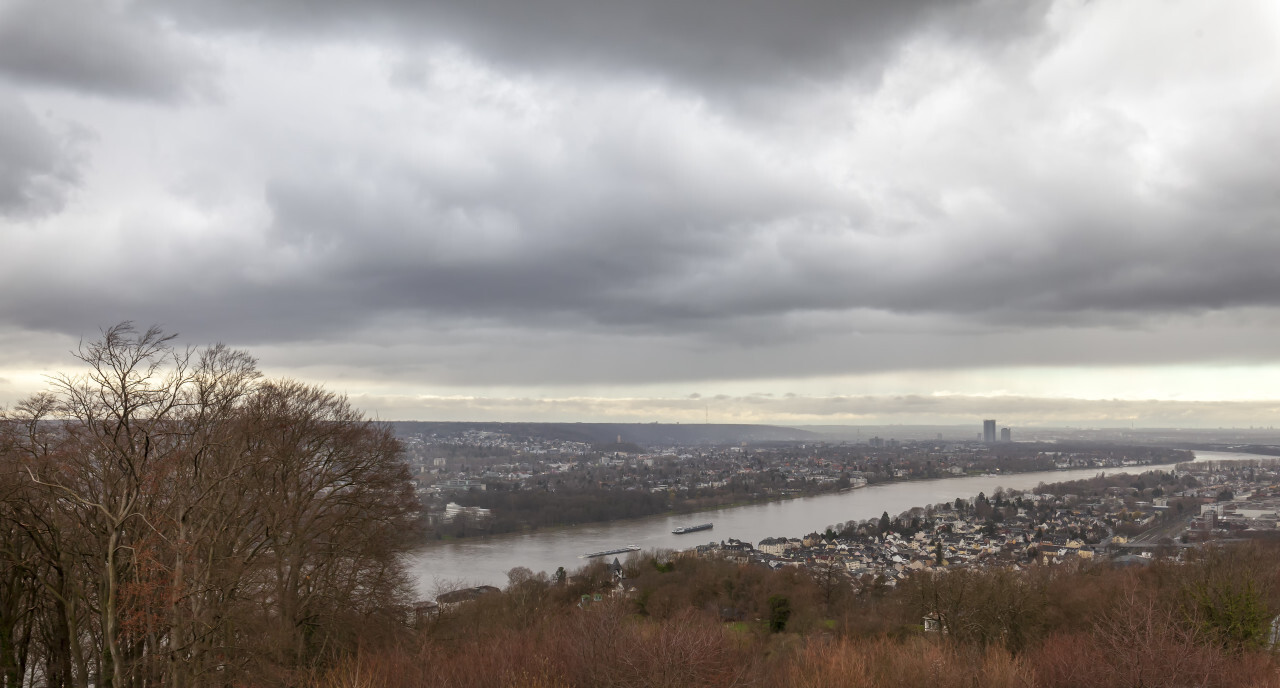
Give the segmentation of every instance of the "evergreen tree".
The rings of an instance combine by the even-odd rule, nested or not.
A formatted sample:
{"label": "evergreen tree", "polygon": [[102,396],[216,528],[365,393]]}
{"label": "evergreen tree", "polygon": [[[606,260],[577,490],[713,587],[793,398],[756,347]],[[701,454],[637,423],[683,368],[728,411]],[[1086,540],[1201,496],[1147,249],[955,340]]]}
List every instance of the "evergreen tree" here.
{"label": "evergreen tree", "polygon": [[768,603],[770,611],[769,622],[770,631],[774,633],[779,633],[785,630],[786,625],[791,613],[790,603],[787,597],[780,595],[773,595],[768,598]]}

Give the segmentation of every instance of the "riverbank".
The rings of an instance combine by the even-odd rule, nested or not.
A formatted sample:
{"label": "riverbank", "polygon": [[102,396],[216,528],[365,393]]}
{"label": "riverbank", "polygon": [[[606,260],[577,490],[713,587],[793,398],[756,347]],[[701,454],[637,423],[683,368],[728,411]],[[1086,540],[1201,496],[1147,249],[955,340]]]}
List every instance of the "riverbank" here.
{"label": "riverbank", "polygon": [[742,498],[729,502],[684,509],[676,508],[629,518],[616,518],[557,524],[539,525],[497,532],[469,532],[462,536],[446,534],[424,540],[423,547],[428,548],[440,545],[474,542],[547,533],[596,525],[642,523],[657,519],[694,516],[700,514],[714,514],[733,509],[846,494],[860,490],[882,488],[889,486],[964,480],[1012,478],[1032,474],[1056,475],[1078,470],[1104,472],[1126,472],[1134,470],[1149,470],[1174,466],[1181,461],[1171,461],[1128,466],[1097,466],[1075,469],[1056,469],[1045,471],[989,472],[960,475],[947,475],[932,477],[903,477],[856,487],[836,487],[781,494],[766,494],[755,497]]}

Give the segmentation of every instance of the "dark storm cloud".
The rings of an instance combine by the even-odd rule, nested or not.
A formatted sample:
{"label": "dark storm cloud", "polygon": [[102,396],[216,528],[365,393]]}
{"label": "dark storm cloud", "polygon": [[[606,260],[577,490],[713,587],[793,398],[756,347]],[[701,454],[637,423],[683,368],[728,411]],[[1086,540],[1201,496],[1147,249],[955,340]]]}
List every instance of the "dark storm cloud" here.
{"label": "dark storm cloud", "polygon": [[[716,181],[703,177],[702,160],[679,153],[656,155],[642,151],[644,142],[602,138],[567,161],[539,166],[519,155],[490,161],[494,174],[469,186],[460,186],[447,169],[354,169],[345,177],[321,173],[271,183],[266,196],[274,216],[272,238],[322,264],[341,292],[351,285],[390,308],[527,319],[565,313],[590,322],[648,326],[658,319],[702,316],[696,295],[679,295],[664,303],[658,284],[680,282],[696,272],[736,261],[733,245],[751,239],[762,225],[805,212],[808,206],[837,206],[847,213],[857,212],[856,204],[748,160],[737,160],[740,178]],[[376,185],[360,184],[358,179],[381,178]]]}
{"label": "dark storm cloud", "polygon": [[105,3],[94,0],[7,0],[0,4],[0,73],[18,81],[104,95],[168,99],[184,95],[203,87],[208,65],[166,33],[156,20],[124,9],[111,9]]}
{"label": "dark storm cloud", "polygon": [[785,81],[795,85],[854,74],[875,74],[904,38],[925,30],[976,43],[1005,40],[1032,30],[1042,21],[1048,3],[987,0],[900,2],[889,0],[804,0],[785,2],[726,0],[649,0],[643,3],[626,0],[373,0],[356,4],[342,0],[229,0],[217,2],[163,0],[149,3],[157,12],[165,13],[198,30],[210,26],[305,36],[319,32],[348,36],[360,32],[399,36],[410,46],[427,39],[462,46],[507,68],[644,73],[711,90],[774,87]]}
{"label": "dark storm cloud", "polygon": [[67,195],[78,179],[77,161],[64,139],[48,130],[19,98],[0,85],[0,218],[27,218],[45,215],[61,208]]}
{"label": "dark storm cloud", "polygon": [[[1140,205],[1124,194],[1094,198],[1095,206],[1043,205],[1048,190],[1038,189],[1008,226],[966,226],[968,219],[942,216],[897,235],[883,235],[862,201],[757,170],[725,170],[723,199],[681,192],[695,181],[653,162],[649,168],[622,165],[605,155],[567,169],[521,170],[471,189],[442,192],[428,180],[387,179],[374,186],[316,175],[274,183],[268,190],[276,240],[314,260],[329,289],[353,305],[353,314],[374,306],[391,310],[498,318],[526,323],[564,315],[585,325],[632,327],[661,334],[694,331],[736,337],[735,325],[747,318],[762,342],[791,336],[761,324],[793,313],[869,311],[952,316],[1001,327],[1136,325],[1151,316],[1280,304],[1280,277],[1271,260],[1280,250],[1280,235],[1270,230],[1280,212],[1280,200],[1259,204],[1246,188],[1241,199],[1214,179],[1203,180],[1199,195],[1220,197],[1221,204]],[[1280,164],[1257,172],[1280,177]],[[544,205],[547,198],[558,199],[553,212]],[[625,167],[628,176],[610,179]]]}

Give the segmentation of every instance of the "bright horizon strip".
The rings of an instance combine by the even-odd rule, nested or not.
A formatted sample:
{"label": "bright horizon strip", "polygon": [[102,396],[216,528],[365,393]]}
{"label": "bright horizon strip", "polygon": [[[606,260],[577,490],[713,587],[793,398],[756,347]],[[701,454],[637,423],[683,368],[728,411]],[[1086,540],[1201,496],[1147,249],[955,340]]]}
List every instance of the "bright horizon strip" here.
{"label": "bright horizon strip", "polygon": [[1208,402],[1266,401],[1279,398],[1274,390],[1280,389],[1280,364],[1210,366],[1205,365],[993,368],[986,369],[902,371],[860,375],[781,379],[725,380],[627,384],[507,386],[439,386],[359,378],[355,371],[303,369],[282,373],[370,395],[443,398],[458,397],[564,399],[569,398],[626,399],[702,399],[709,402],[719,395],[733,397],[792,395],[810,397],[881,396],[914,395],[936,397],[1030,397],[1051,399]]}
{"label": "bright horizon strip", "polygon": [[[446,420],[564,422],[641,422],[807,424],[964,424],[998,414],[1002,424],[1045,425],[1080,424],[1161,427],[1264,427],[1280,423],[1280,399],[1266,394],[1280,387],[1280,365],[1018,368],[892,372],[841,377],[553,387],[435,386],[361,378],[360,372],[338,368],[292,370],[263,365],[267,377],[295,377],[349,396],[354,404],[372,417],[388,420]],[[0,372],[0,405],[11,406],[25,396],[49,388],[49,375],[77,372],[71,363],[61,369]]]}

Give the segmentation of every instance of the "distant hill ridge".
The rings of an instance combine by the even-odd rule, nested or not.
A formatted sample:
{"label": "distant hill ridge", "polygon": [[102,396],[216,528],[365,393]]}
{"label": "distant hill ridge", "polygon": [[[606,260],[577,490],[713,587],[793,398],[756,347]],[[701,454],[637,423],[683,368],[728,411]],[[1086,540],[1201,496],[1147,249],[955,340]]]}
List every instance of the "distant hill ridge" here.
{"label": "distant hill ridge", "polygon": [[631,443],[643,446],[683,445],[717,445],[766,442],[819,441],[823,437],[815,432],[780,426],[735,424],[590,423],[466,422],[395,421],[390,423],[398,435],[429,434],[454,434],[472,430],[510,434],[514,436],[601,444],[618,442]]}

